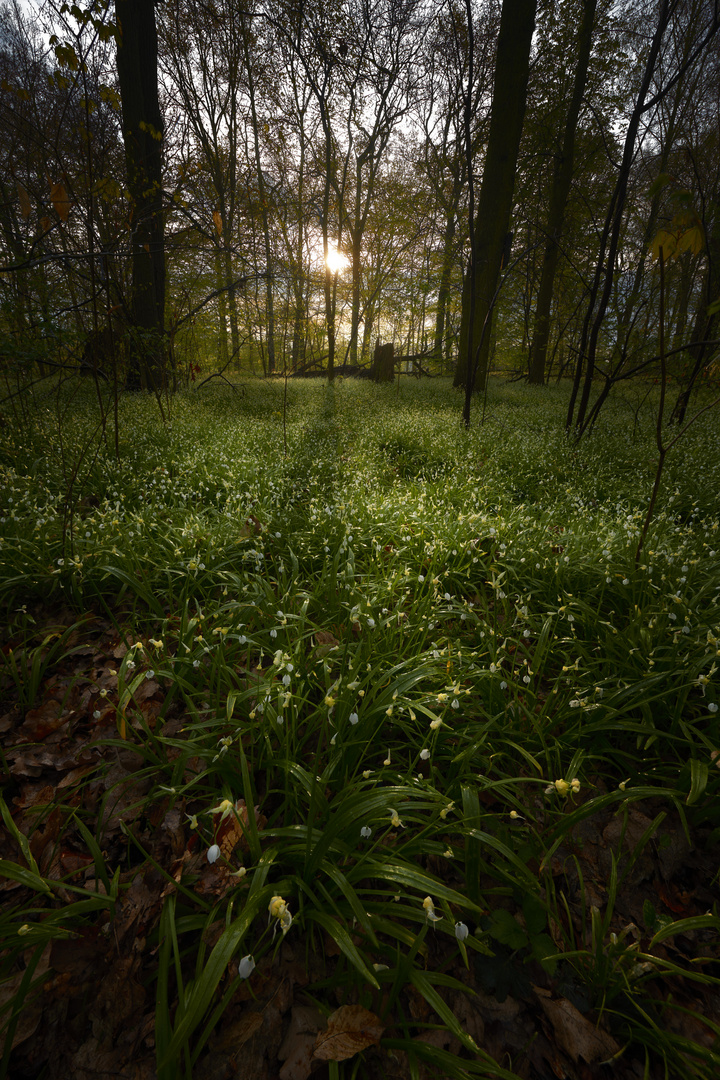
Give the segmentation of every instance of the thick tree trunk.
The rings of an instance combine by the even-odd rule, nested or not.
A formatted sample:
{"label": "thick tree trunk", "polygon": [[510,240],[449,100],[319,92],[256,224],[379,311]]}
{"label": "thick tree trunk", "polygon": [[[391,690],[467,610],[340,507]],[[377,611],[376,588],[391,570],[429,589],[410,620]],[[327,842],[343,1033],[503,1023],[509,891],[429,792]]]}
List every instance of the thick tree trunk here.
{"label": "thick tree trunk", "polygon": [[473,231],[474,273],[467,273],[463,293],[459,353],[454,386],[484,385],[487,373],[490,341],[490,321],[510,223],[517,159],[525,111],[530,49],[534,26],[536,0],[504,0],[499,32],[488,145]]}
{"label": "thick tree trunk", "polygon": [[157,38],[153,0],[116,0],[115,7],[118,30],[117,66],[122,106],[122,121],[129,193],[131,197],[132,261],[132,287],[131,314],[133,326],[128,377],[128,387],[160,390],[166,382],[164,327],[165,281],[164,223],[162,205],[162,154],[163,122],[159,107],[157,77]]}
{"label": "thick tree trunk", "polygon": [[562,149],[555,162],[546,229],[546,241],[541,276],[536,305],[529,365],[529,383],[544,385],[550,324],[550,315],[559,251],[559,242],[562,232],[565,210],[572,180],[576,130],[587,78],[596,6],[596,0],[585,0],[582,21],[578,35],[578,60],[574,78],[573,90],[566,118]]}

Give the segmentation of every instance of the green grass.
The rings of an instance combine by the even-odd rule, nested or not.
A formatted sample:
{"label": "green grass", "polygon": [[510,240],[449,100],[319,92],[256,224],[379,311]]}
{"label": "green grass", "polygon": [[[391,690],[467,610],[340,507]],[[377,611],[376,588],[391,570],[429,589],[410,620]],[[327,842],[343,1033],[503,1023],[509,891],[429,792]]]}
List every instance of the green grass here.
{"label": "green grass", "polygon": [[[106,925],[141,866],[168,885],[150,928],[143,978],[155,1002],[157,1075],[190,1077],[222,1017],[239,1006],[239,958],[250,955],[266,980],[286,940],[311,974],[304,994],[326,1014],[344,1002],[375,1010],[386,1027],[382,1053],[407,1053],[413,1077],[423,1064],[445,1076],[515,1076],[523,1060],[498,1062],[467,1035],[448,1003],[459,988],[521,997],[540,981],[557,996],[572,996],[649,1075],[714,1077],[720,1064],[717,1044],[689,1043],[667,1017],[690,1007],[675,987],[697,985],[701,996],[717,984],[718,880],[703,883],[713,902],[688,916],[648,900],[639,929],[616,911],[616,899],[631,889],[636,865],[662,839],[666,814],[703,850],[716,852],[720,835],[718,702],[720,441],[715,415],[704,416],[673,451],[640,565],[633,560],[654,476],[652,399],[639,410],[631,395],[606,407],[591,438],[575,446],[563,437],[566,391],[493,385],[484,426],[460,429],[460,402],[444,379],[385,388],[340,379],[334,387],[308,381],[288,385],[288,455],[283,453],[281,384],[251,382],[244,397],[219,387],[175,397],[164,429],[151,399],[127,398],[120,403],[120,456],[102,442],[91,398],[34,407],[31,423],[8,424],[0,437],[0,589],[9,620],[0,669],[1,693],[22,720],[63,672],[65,701],[71,702],[93,618],[116,629],[115,675],[80,699],[82,723],[111,722],[99,768],[133,748],[144,824],[107,837],[113,786],[98,803],[59,792],[18,827],[12,801],[22,784],[9,765],[3,814],[11,834],[0,871],[19,885],[2,910],[4,984],[15,989],[2,1019],[8,1049],[47,942]],[[94,868],[92,893],[74,876],[41,871],[32,841],[55,811],[62,819],[52,842],[82,848]],[[586,828],[617,821],[601,884],[589,888]],[[187,855],[187,871],[145,839],[175,809]],[[331,1066],[331,1076],[383,1075],[363,1054]],[[210,872],[206,854],[218,841],[223,889],[213,894],[196,886]],[[457,1038],[452,1053],[415,1038],[438,1024]],[[408,987],[427,1002],[429,1020],[408,1012]],[[284,898],[292,923],[267,915],[276,896]],[[158,704],[157,717],[142,707],[149,685]],[[426,895],[442,917],[430,925]],[[469,926],[468,938],[457,940],[455,923]]]}

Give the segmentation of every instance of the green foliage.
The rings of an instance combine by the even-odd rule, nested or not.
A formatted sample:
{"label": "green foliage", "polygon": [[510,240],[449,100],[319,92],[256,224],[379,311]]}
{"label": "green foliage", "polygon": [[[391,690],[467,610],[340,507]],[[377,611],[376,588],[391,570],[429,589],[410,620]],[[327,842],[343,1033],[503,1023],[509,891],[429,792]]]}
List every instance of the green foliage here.
{"label": "green foliage", "polygon": [[[288,384],[288,456],[283,453],[280,387],[259,382],[242,399],[218,387],[199,397],[179,395],[161,432],[150,400],[122,400],[120,459],[102,447],[72,508],[73,547],[61,531],[68,495],[52,417],[40,412],[29,427],[2,432],[0,587],[10,618],[0,677],[23,713],[35,707],[51,674],[70,663],[83,622],[41,629],[32,622],[49,598],[103,613],[122,643],[110,694],[87,705],[108,709],[117,733],[105,743],[119,754],[132,746],[147,793],[141,797],[148,820],[158,805],[178,812],[192,872],[178,874],[136,830],[124,827],[124,854],[107,855],[108,791],[95,821],[77,804],[62,823],[86,849],[103,892],[91,893],[51,877],[32,854],[45,809],[23,833],[3,803],[13,853],[1,870],[34,898],[4,918],[6,981],[24,970],[4,1026],[6,1043],[33,983],[33,949],[111,914],[126,888],[125,865],[150,867],[166,889],[150,934],[159,1077],[191,1076],[213,1032],[241,992],[240,954],[271,976],[286,939],[305,957],[312,981],[306,994],[328,1012],[340,999],[378,1010],[393,1028],[382,1044],[453,1076],[517,1074],[477,1051],[450,1004],[466,987],[452,972],[471,969],[479,987],[498,998],[527,996],[538,982],[581,990],[629,1054],[676,1061],[679,1043],[656,1037],[663,1017],[648,984],[674,978],[712,985],[711,967],[667,951],[670,940],[717,942],[716,914],[684,918],[649,904],[641,939],[619,919],[616,900],[672,816],[679,830],[718,830],[717,710],[718,459],[711,420],[700,420],[677,449],[639,567],[633,557],[652,479],[653,443],[631,430],[623,401],[607,408],[592,439],[574,448],[559,435],[563,393],[512,386],[492,389],[485,427],[463,432],[446,382],[386,388],[340,381],[335,386]],[[591,828],[608,830],[610,851],[601,906],[589,895],[583,839]],[[463,1047],[461,1057],[419,1042],[409,988]],[[80,446],[96,422],[90,400],[66,417],[63,438]],[[226,889],[216,898],[199,891],[215,849]],[[143,689],[152,680],[163,703],[153,724],[143,712]],[[708,1050],[693,1075],[713,1076],[718,1055]],[[336,1075],[358,1075],[352,1062],[335,1064]]]}

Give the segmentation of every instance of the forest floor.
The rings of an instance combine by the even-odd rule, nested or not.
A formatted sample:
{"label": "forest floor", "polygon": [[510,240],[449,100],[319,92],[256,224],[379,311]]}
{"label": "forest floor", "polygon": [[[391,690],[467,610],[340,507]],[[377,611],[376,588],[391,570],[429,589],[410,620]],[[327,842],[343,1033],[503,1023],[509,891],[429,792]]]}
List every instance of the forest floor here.
{"label": "forest floor", "polygon": [[[720,446],[711,425],[679,445],[641,559],[635,557],[653,474],[652,400],[637,412],[631,438],[622,401],[590,443],[568,446],[557,426],[563,395],[497,386],[486,425],[465,434],[452,421],[459,404],[445,385],[387,390],[348,384],[290,388],[286,455],[272,387],[258,384],[240,401],[228,391],[177,404],[171,430],[163,432],[148,403],[129,405],[122,456],[83,453],[72,485],[51,455],[52,432],[40,417],[4,437],[0,582],[10,615],[0,654],[0,734],[4,769],[0,842],[0,1077],[255,1078],[471,1078],[715,1077],[720,1065],[720,775],[715,673],[720,638],[717,498]],[[76,406],[75,447],[85,447],[93,405]]]}

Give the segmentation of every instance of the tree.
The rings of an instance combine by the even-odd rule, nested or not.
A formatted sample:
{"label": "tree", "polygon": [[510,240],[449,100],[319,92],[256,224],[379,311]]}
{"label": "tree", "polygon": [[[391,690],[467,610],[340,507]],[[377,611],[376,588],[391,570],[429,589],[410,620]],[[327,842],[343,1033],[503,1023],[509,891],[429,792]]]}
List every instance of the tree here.
{"label": "tree", "polygon": [[127,177],[131,201],[131,232],[132,236],[131,359],[128,375],[128,388],[144,387],[158,391],[165,385],[165,256],[162,196],[162,157],[163,123],[159,105],[157,73],[157,36],[153,0],[116,0],[117,46],[117,66],[120,88]]}
{"label": "tree", "polygon": [[469,404],[476,377],[483,386],[487,375],[492,310],[499,277],[507,247],[508,230],[511,216],[516,165],[524,117],[531,45],[534,28],[536,0],[504,0],[499,31],[489,134],[476,215],[472,224],[471,257],[463,288],[460,347],[454,385],[466,387],[465,423],[469,423]]}
{"label": "tree", "polygon": [[529,363],[529,383],[544,384],[545,378],[551,307],[563,222],[573,174],[576,130],[586,82],[591,49],[596,0],[584,0],[582,19],[578,33],[578,53],[572,93],[565,122],[562,147],[555,158],[546,225],[546,238],[540,283],[536,301],[533,333]]}
{"label": "tree", "polygon": [[[720,13],[716,0],[704,25],[700,30],[694,46],[654,95],[649,94],[667,30],[681,13],[679,0],[660,0],[657,9],[654,31],[645,60],[641,79],[626,131],[622,159],[601,236],[600,251],[586,313],[566,423],[568,431],[573,425],[578,436],[587,428],[587,416],[600,334],[613,292],[621,234],[625,214],[628,185],[635,156],[639,129],[645,115],[652,112],[666,95],[695,63],[720,27]],[[577,397],[583,377],[583,366],[585,370],[582,392],[575,416]]]}

